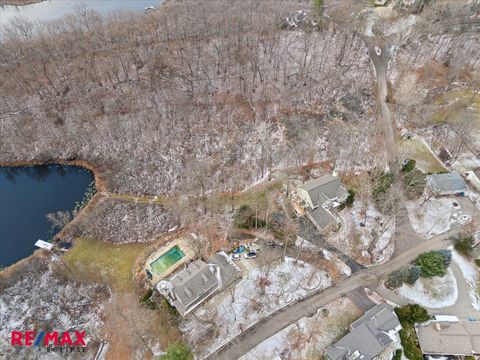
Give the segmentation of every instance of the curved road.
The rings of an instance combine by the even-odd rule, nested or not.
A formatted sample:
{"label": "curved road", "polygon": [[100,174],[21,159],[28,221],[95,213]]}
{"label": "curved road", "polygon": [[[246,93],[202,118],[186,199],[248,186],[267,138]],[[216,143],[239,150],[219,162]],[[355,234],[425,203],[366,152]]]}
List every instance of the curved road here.
{"label": "curved road", "polygon": [[[277,311],[261,320],[243,332],[209,356],[204,359],[211,360],[230,360],[237,359],[267,339],[291,324],[294,323],[304,317],[308,317],[314,315],[318,309],[333,300],[357,289],[366,287],[375,288],[380,284],[385,275],[413,261],[420,253],[432,250],[438,250],[446,247],[451,244],[448,239],[452,234],[451,232],[424,241],[418,242],[416,246],[411,247],[385,264],[361,270],[339,282],[334,286],[321,290],[310,293],[307,297]],[[380,288],[378,292],[382,292]]]}

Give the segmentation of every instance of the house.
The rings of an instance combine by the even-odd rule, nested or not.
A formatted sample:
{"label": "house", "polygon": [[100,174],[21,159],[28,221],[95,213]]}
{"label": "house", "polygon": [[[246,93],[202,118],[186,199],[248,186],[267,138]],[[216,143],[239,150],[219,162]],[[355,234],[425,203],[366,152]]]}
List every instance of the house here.
{"label": "house", "polygon": [[325,232],[331,229],[339,223],[336,217],[332,214],[331,209],[337,207],[348,198],[348,192],[341,182],[339,178],[332,175],[326,175],[316,179],[310,180],[297,188],[297,195],[300,199],[306,211],[307,216],[317,228],[320,232]]}
{"label": "house", "polygon": [[427,176],[427,185],[435,195],[441,196],[444,195],[464,195],[467,190],[466,182],[461,175],[455,172],[436,174]]}
{"label": "house", "polygon": [[218,291],[227,287],[240,277],[240,271],[236,265],[231,261],[225,253],[217,253],[209,258],[206,263],[201,260],[197,260],[168,279],[162,280],[157,284],[156,288],[182,316],[186,315]]}
{"label": "house", "polygon": [[325,350],[325,358],[328,360],[352,360],[356,359],[367,360],[371,360],[387,348],[395,339],[394,335],[401,329],[400,323],[392,307],[384,302],[367,311],[364,316],[352,323],[349,333],[333,345],[329,347]]}
{"label": "house", "polygon": [[432,321],[423,324],[417,325],[416,330],[420,347],[424,355],[439,356],[465,356],[480,355],[480,321],[458,321],[454,322],[448,321]]}

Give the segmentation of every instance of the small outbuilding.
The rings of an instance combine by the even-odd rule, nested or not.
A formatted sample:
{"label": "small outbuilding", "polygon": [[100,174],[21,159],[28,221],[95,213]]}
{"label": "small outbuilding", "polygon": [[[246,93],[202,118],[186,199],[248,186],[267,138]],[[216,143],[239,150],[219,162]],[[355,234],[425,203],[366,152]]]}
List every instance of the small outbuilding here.
{"label": "small outbuilding", "polygon": [[435,174],[427,176],[427,185],[435,195],[443,196],[444,195],[464,195],[467,190],[467,186],[465,181],[463,177],[459,174],[454,172],[447,173]]}

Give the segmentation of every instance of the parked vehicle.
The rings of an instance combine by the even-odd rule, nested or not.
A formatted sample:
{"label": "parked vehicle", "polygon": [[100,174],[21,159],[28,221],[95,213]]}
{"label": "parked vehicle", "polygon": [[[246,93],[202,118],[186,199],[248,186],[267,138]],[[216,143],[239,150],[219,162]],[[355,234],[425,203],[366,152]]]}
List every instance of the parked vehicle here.
{"label": "parked vehicle", "polygon": [[240,260],[241,258],[241,254],[239,253],[232,253],[234,254],[230,254],[232,255],[230,256],[232,260]]}
{"label": "parked vehicle", "polygon": [[248,252],[244,254],[244,257],[247,259],[251,259],[256,258],[256,253],[254,252]]}

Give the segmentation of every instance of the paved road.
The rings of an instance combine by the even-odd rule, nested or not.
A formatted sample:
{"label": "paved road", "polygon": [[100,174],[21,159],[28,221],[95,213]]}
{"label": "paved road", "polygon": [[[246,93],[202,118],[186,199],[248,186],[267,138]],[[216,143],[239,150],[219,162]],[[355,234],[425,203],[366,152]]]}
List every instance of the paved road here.
{"label": "paved road", "polygon": [[468,284],[465,279],[460,269],[456,263],[452,262],[450,266],[457,283],[458,293],[458,297],[456,302],[451,306],[439,309],[428,309],[430,314],[435,315],[452,315],[456,316],[461,319],[466,320],[470,317],[473,316],[478,318],[479,313],[472,305],[469,293],[470,289]]}
{"label": "paved road", "polygon": [[342,280],[333,287],[311,293],[305,298],[284,308],[261,320],[216,351],[215,353],[207,357],[208,360],[232,360],[237,359],[259,344],[291,324],[299,320],[304,317],[309,317],[316,313],[317,309],[325,305],[329,302],[339,297],[344,296],[351,292],[365,287],[376,288],[378,287],[385,275],[413,261],[420,253],[432,250],[438,250],[446,247],[451,244],[448,239],[451,234],[444,234],[418,243],[416,246],[411,247],[388,262],[374,267],[361,270]]}

